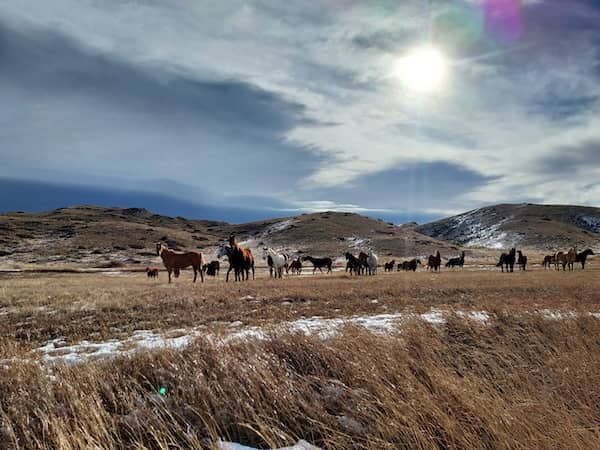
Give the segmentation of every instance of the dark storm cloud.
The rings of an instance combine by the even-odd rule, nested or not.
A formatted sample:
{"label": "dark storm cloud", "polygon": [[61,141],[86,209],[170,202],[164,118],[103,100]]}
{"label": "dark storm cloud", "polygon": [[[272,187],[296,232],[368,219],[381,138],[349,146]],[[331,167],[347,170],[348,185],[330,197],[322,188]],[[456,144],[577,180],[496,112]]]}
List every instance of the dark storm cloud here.
{"label": "dark storm cloud", "polygon": [[552,96],[547,94],[541,98],[532,100],[530,104],[530,110],[532,113],[544,116],[552,120],[559,121],[575,117],[589,112],[591,108],[598,106],[600,97],[596,96],[566,97],[559,95]]}
{"label": "dark storm cloud", "polygon": [[542,158],[539,165],[540,173],[547,173],[549,176],[560,177],[571,174],[575,175],[580,171],[592,167],[600,167],[600,140],[591,140],[576,146],[566,146],[555,151],[553,155]]}
{"label": "dark storm cloud", "polygon": [[[0,93],[4,102],[0,117],[6,126],[0,136],[0,144],[4,150],[0,155],[0,175],[29,178],[32,171],[47,173],[43,180],[58,177],[67,182],[86,182],[86,172],[113,173],[114,178],[127,173],[137,177],[143,174],[150,179],[161,177],[179,178],[193,188],[188,194],[202,192],[204,199],[214,202],[223,201],[222,189],[244,195],[265,192],[275,185],[288,190],[326,159],[324,155],[316,156],[307,148],[284,141],[286,130],[298,125],[309,126],[315,122],[305,115],[304,106],[239,80],[202,80],[165,68],[137,66],[84,47],[62,35],[48,30],[11,28],[0,23]],[[132,179],[122,178],[119,184],[126,188],[140,188]],[[186,194],[181,190],[176,193],[183,199]],[[152,184],[144,189],[156,189]]]}
{"label": "dark storm cloud", "polygon": [[435,162],[433,163],[418,163],[397,168],[387,170],[366,176],[358,177],[348,185],[342,188],[333,188],[323,191],[324,196],[332,201],[354,203],[368,208],[377,209],[395,208],[399,210],[417,211],[425,207],[432,209],[451,209],[457,197],[475,190],[494,180],[493,176],[489,177],[456,164]]}
{"label": "dark storm cloud", "polygon": [[178,120],[183,115],[193,118],[201,126],[216,127],[228,132],[242,133],[280,133],[292,126],[311,122],[304,114],[304,106],[283,99],[274,94],[238,80],[213,81],[199,80],[177,73],[170,68],[136,67],[112,57],[84,48],[61,34],[47,30],[14,30],[0,23],[0,82],[17,85],[40,95],[79,95],[93,98],[134,111],[156,115],[162,120]]}
{"label": "dark storm cloud", "polygon": [[248,199],[243,197],[230,199],[231,203],[240,205],[244,203],[252,206],[233,206],[225,203],[218,205],[185,200],[165,194],[131,190],[121,190],[108,188],[90,187],[61,183],[54,183],[0,178],[0,189],[3,194],[0,198],[0,213],[5,212],[23,211],[28,212],[47,211],[59,208],[88,204],[109,207],[143,207],[155,213],[170,216],[181,216],[193,219],[222,220],[237,223],[260,220],[266,217],[282,217],[290,214],[289,210],[282,208],[284,204],[272,199],[255,197],[251,203],[246,203]]}

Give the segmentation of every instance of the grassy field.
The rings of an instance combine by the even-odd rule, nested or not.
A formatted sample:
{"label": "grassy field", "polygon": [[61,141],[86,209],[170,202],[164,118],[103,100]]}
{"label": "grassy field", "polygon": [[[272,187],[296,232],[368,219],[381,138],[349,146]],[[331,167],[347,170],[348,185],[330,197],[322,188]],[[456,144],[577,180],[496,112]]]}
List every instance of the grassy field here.
{"label": "grassy field", "polygon": [[[157,282],[140,273],[66,274],[4,274],[0,280],[0,448],[212,448],[220,438],[263,448],[288,445],[301,438],[324,448],[600,448],[600,271],[593,263],[589,270],[570,273],[538,270],[510,274],[481,270],[381,274],[374,277],[351,278],[342,273],[268,280],[262,271],[256,281],[238,284],[211,278],[204,284],[192,284],[189,271],[169,286],[163,273]],[[60,363],[60,354],[76,347],[94,357],[77,359],[74,365]],[[151,337],[160,344],[177,343],[177,347],[143,351],[137,336]],[[303,334],[305,323],[318,324],[317,332]],[[109,343],[110,355],[94,351]],[[377,329],[363,324],[389,320]],[[159,387],[166,387],[166,396],[158,394]]]}

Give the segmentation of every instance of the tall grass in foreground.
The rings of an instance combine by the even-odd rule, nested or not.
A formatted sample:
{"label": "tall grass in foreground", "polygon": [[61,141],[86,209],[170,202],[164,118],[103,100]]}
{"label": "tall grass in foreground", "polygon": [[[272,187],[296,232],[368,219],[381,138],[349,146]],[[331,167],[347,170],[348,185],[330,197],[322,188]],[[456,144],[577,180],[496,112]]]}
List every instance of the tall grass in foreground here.
{"label": "tall grass in foreground", "polygon": [[[133,357],[71,367],[56,367],[50,372],[34,363],[17,363],[0,371],[0,448],[88,449],[92,448],[139,449],[209,448],[219,437],[258,447],[285,445],[302,438],[327,449],[362,448],[380,449],[413,448],[600,448],[600,320],[591,317],[560,321],[502,316],[487,325],[456,318],[437,328],[418,322],[404,324],[400,333],[382,336],[352,326],[327,341],[298,334],[278,334],[267,340],[216,344],[201,339],[184,351],[164,351],[137,354]],[[165,397],[156,393],[161,385],[168,389]]]}

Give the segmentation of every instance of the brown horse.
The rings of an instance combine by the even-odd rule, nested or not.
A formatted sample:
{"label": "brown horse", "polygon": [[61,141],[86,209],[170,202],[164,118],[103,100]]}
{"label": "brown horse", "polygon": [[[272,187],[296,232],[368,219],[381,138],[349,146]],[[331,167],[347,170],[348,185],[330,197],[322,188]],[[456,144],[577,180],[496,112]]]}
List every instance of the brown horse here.
{"label": "brown horse", "polygon": [[152,268],[147,267],[146,269],[147,277],[150,278],[158,278],[159,269],[155,268],[150,269]]}
{"label": "brown horse", "polygon": [[292,274],[295,274],[300,275],[302,270],[302,263],[299,257],[298,259],[297,259],[292,261],[289,265],[289,272],[290,270]]}
{"label": "brown horse", "polygon": [[574,264],[577,260],[577,253],[576,248],[571,248],[567,253],[559,252],[556,254],[556,258],[557,264],[561,264],[564,272],[567,266],[570,271],[574,270]]}
{"label": "brown horse", "polygon": [[[236,242],[234,235],[229,236],[230,251],[229,258],[230,265],[226,277],[226,281],[228,281],[229,273],[233,268],[235,276],[235,281],[241,281],[248,280],[250,270],[252,270],[253,280],[255,279],[254,258],[250,249],[242,247]],[[245,278],[243,277],[245,272]]]}
{"label": "brown horse", "polygon": [[551,265],[555,265],[556,259],[555,260],[555,255],[546,255],[543,260],[542,265],[545,269],[551,269]]}
{"label": "brown horse", "polygon": [[164,265],[167,270],[169,279],[169,283],[171,283],[171,275],[173,271],[177,278],[180,270],[192,266],[194,273],[193,283],[197,278],[197,274],[200,273],[202,283],[204,280],[204,275],[202,270],[203,262],[203,255],[199,252],[193,252],[178,253],[170,249],[162,243],[156,243],[156,253],[161,257]]}
{"label": "brown horse", "polygon": [[384,263],[384,271],[387,272],[392,272],[394,268],[395,264],[395,260],[392,260],[389,262]]}
{"label": "brown horse", "polygon": [[438,249],[435,256],[431,254],[428,258],[428,269],[430,270],[437,271],[441,269],[441,256],[439,251]]}

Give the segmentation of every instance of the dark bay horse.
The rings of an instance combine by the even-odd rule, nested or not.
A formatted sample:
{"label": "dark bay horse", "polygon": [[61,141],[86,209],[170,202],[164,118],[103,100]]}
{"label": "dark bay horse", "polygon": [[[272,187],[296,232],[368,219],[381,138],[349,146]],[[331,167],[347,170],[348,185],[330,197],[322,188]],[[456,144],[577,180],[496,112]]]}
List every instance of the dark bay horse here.
{"label": "dark bay horse", "polygon": [[192,266],[194,273],[193,283],[197,278],[197,274],[200,273],[202,283],[204,280],[204,275],[202,270],[203,262],[203,255],[199,252],[188,252],[180,253],[172,250],[162,243],[156,243],[156,252],[161,258],[168,273],[169,283],[171,283],[171,273],[174,272],[176,278],[179,274],[180,269],[186,268]]}
{"label": "dark bay horse", "polygon": [[415,272],[417,268],[418,265],[421,265],[421,261],[417,258],[413,258],[413,259],[408,261],[404,261],[402,264],[402,269],[405,271],[411,271]]}
{"label": "dark bay horse", "polygon": [[318,268],[321,273],[323,268],[327,268],[327,273],[330,273],[332,270],[332,266],[333,262],[332,259],[327,257],[323,258],[315,258],[311,256],[304,256],[301,261],[310,261],[313,265],[313,275]]}
{"label": "dark bay horse", "polygon": [[514,267],[516,256],[516,249],[512,248],[508,253],[502,253],[500,257],[499,261],[496,265],[496,267],[501,267],[503,273],[506,266],[506,272],[514,272]]}
{"label": "dark bay horse", "polygon": [[555,255],[546,255],[543,260],[542,265],[545,269],[551,269],[551,265],[555,265],[556,260]]}
{"label": "dark bay horse", "polygon": [[237,246],[237,249],[231,246],[224,245],[221,246],[217,255],[218,259],[224,256],[227,256],[229,263],[229,267],[226,276],[226,282],[228,282],[229,274],[233,269],[234,271],[235,281],[241,281],[248,280],[250,269],[252,272],[254,280],[255,274],[254,259],[252,253],[249,249]]}
{"label": "dark bay horse", "polygon": [[428,258],[428,267],[430,270],[437,271],[441,269],[441,256],[439,251],[438,249],[435,256],[431,254]]}
{"label": "dark bay horse", "polygon": [[527,260],[527,256],[523,254],[521,250],[520,250],[516,253],[518,253],[517,265],[519,266],[520,270],[526,271]]}
{"label": "dark bay horse", "polygon": [[347,263],[346,267],[346,271],[349,271],[352,276],[353,272],[356,275],[360,275],[361,269],[361,261],[355,256],[349,252],[345,252],[345,256]]}
{"label": "dark bay horse", "polygon": [[290,263],[288,267],[292,274],[295,274],[300,275],[302,270],[302,263],[299,257],[298,259],[294,260]]}
{"label": "dark bay horse", "polygon": [[391,261],[384,263],[384,271],[387,272],[392,272],[394,269],[395,264],[395,260],[391,260]]}

